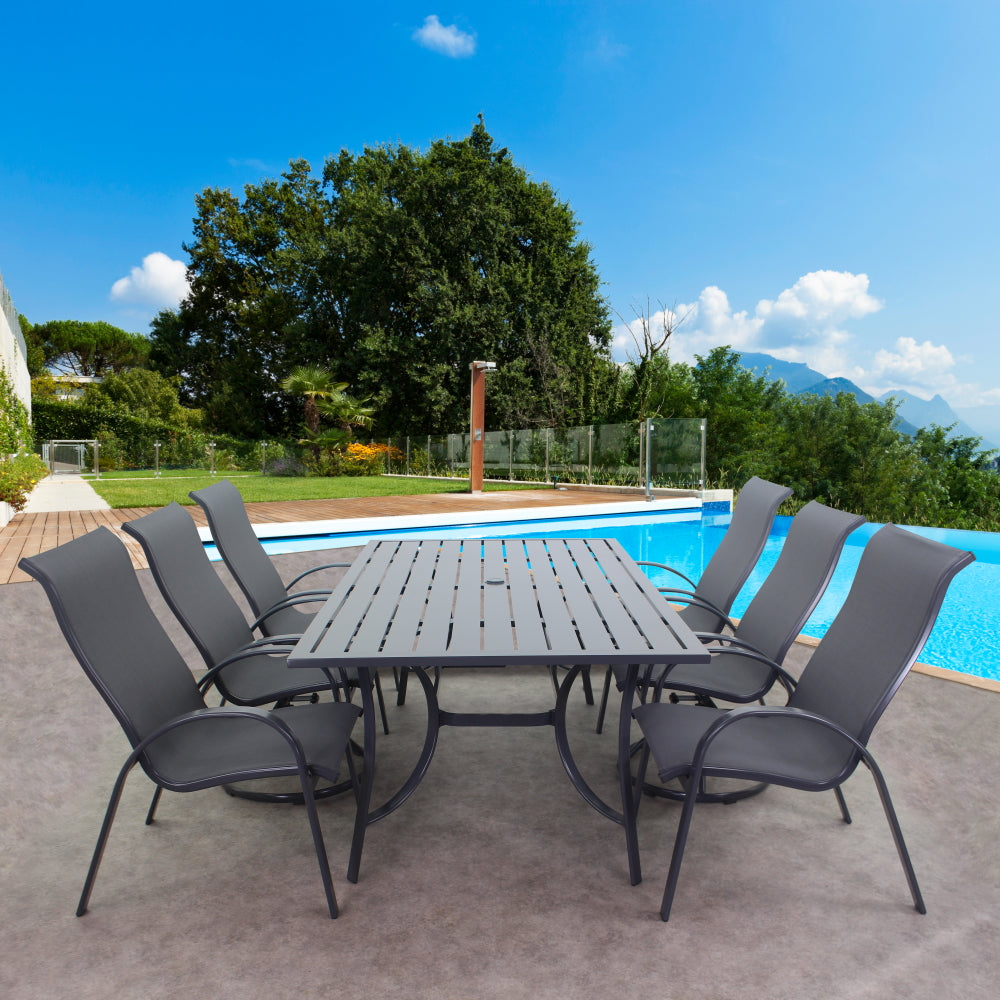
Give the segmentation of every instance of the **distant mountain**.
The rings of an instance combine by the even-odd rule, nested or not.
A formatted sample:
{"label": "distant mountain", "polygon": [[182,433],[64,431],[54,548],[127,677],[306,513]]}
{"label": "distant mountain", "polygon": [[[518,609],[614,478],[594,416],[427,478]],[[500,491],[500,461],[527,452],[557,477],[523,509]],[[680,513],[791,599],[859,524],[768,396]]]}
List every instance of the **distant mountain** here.
{"label": "distant mountain", "polygon": [[835,396],[840,393],[853,393],[858,403],[866,403],[875,401],[874,397],[866,393],[848,379],[841,377],[836,378],[825,378],[820,380],[815,384],[799,391],[799,394],[806,394]]}
{"label": "distant mountain", "polygon": [[[858,403],[865,403],[876,402],[875,398],[861,389],[848,379],[841,377],[824,380],[816,385],[804,390],[799,394],[807,394],[835,396],[840,393],[850,393],[854,395]],[[897,413],[897,417],[894,426],[896,430],[911,437],[915,436],[918,428],[923,425],[913,423],[901,409]]]}
{"label": "distant mountain", "polygon": [[[877,400],[846,378],[829,378],[802,363],[785,362],[763,353],[746,353],[741,355],[741,362],[744,367],[758,375],[768,374],[769,379],[783,381],[788,392],[795,394],[835,395],[841,392],[853,393],[860,404]],[[929,402],[902,390],[892,390],[879,397],[878,402],[886,401],[891,395],[901,403],[897,411],[897,430],[914,437],[917,429],[935,424],[942,427],[954,426],[952,436],[981,437],[984,449],[996,450],[997,445],[960,418],[947,402],[937,394]]]}
{"label": "distant mountain", "polygon": [[788,392],[796,393],[825,380],[826,376],[802,363],[796,363],[783,361],[766,354],[756,353],[743,353],[741,357],[741,365],[759,375],[766,375],[772,381],[782,380]]}
{"label": "distant mountain", "polygon": [[918,427],[928,427],[932,424],[947,428],[954,425],[950,436],[967,437],[980,437],[984,448],[994,450],[998,447],[960,418],[951,407],[939,394],[928,401],[902,390],[893,390],[880,396],[878,401],[885,401],[891,396],[901,402],[897,414],[908,422]]}

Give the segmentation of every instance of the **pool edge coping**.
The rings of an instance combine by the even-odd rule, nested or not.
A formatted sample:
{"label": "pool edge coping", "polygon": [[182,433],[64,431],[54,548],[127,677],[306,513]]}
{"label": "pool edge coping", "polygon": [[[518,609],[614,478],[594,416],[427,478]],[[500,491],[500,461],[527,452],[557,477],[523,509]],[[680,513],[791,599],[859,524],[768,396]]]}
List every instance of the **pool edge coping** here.
{"label": "pool edge coping", "polygon": [[[333,519],[316,521],[252,523],[252,527],[258,538],[266,539],[298,535],[356,534],[368,532],[381,532],[439,526],[445,528],[470,523],[485,524],[509,521],[532,521],[603,516],[610,514],[630,514],[657,511],[661,512],[684,510],[701,511],[703,505],[701,499],[688,497],[681,498],[666,497],[649,500],[557,506],[493,508],[480,511],[445,512],[430,514],[391,515]],[[198,532],[203,542],[213,541],[209,527],[199,527]]]}

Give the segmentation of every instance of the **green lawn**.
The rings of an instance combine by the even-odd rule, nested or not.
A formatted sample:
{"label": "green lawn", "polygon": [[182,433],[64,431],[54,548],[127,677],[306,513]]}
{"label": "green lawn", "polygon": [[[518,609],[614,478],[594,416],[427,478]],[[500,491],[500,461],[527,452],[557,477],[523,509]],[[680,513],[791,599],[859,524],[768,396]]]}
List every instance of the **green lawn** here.
{"label": "green lawn", "polygon": [[[238,489],[245,501],[280,501],[468,492],[467,480],[433,480],[375,476],[363,477],[268,477],[251,474],[235,473],[228,477]],[[185,473],[177,472],[158,478],[139,478],[140,473],[131,478],[90,480],[91,484],[100,496],[114,508],[165,506],[172,501],[190,505],[189,492],[210,485],[223,477],[192,470]],[[484,484],[484,490],[528,489],[541,487],[515,483],[511,484]]]}

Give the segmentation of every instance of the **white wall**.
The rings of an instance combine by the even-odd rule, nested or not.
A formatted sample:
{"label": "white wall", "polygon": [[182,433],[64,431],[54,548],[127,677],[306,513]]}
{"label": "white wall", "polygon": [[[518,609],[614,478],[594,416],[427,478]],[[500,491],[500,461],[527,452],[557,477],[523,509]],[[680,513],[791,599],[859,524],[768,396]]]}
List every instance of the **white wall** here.
{"label": "white wall", "polygon": [[27,367],[25,344],[21,333],[15,307],[0,275],[0,358],[3,362],[8,378],[12,383],[18,396],[30,410],[31,394],[30,378]]}
{"label": "white wall", "polygon": [[[25,403],[30,415],[31,393],[30,378],[27,367],[25,344],[21,333],[15,307],[0,275],[0,355],[7,377],[12,384],[18,397]],[[6,526],[13,513],[8,504],[0,502],[0,527]]]}

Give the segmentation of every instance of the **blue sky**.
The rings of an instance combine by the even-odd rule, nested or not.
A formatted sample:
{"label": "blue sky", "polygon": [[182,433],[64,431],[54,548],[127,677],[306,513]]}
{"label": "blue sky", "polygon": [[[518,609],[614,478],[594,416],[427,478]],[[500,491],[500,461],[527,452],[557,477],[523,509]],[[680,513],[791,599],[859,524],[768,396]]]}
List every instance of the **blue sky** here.
{"label": "blue sky", "polygon": [[[101,319],[144,333],[154,312],[181,296],[196,193],[209,186],[240,190],[303,156],[317,169],[338,150],[399,141],[424,148],[435,138],[465,136],[481,111],[489,130],[537,180],[547,180],[574,208],[616,313],[631,321],[635,307],[670,308],[687,318],[674,335],[672,356],[687,360],[719,343],[807,362],[825,374],[846,376],[871,392],[903,387],[927,398],[939,392],[982,433],[1000,439],[1000,360],[996,296],[1000,267],[1000,73],[996,68],[1000,5],[992,0],[740,0],[595,3],[579,2],[309,4],[179,2],[151,7],[131,3],[14,5],[5,12],[0,130],[0,270],[17,308],[31,320]],[[617,351],[623,358],[632,341],[621,323]]]}

